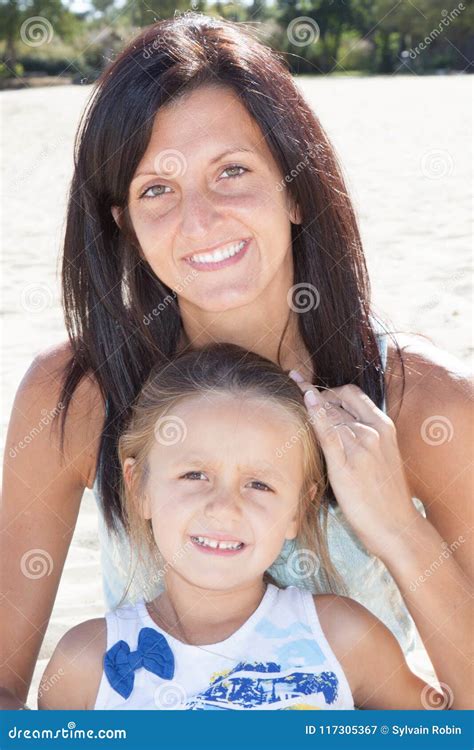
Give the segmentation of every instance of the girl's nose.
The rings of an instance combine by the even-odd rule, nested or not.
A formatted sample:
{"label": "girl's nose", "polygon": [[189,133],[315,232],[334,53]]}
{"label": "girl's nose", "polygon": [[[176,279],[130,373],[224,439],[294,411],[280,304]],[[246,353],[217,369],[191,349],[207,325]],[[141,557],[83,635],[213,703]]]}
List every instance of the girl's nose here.
{"label": "girl's nose", "polygon": [[233,493],[227,492],[229,493],[221,493],[209,499],[206,503],[204,511],[206,515],[224,517],[240,517],[241,513],[241,507],[239,497]]}

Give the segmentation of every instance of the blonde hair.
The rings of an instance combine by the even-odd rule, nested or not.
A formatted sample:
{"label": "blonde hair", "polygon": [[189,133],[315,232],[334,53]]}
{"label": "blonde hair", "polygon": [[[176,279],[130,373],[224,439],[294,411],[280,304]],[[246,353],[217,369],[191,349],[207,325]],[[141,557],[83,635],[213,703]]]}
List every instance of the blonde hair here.
{"label": "blonde hair", "polygon": [[[328,503],[326,498],[327,478],[324,457],[318,442],[299,387],[278,365],[263,357],[233,344],[220,343],[210,345],[201,349],[188,351],[174,358],[168,365],[152,370],[131,410],[131,416],[119,440],[118,450],[121,472],[120,493],[124,511],[125,527],[136,561],[120,604],[125,600],[139,563],[153,566],[155,570],[149,570],[152,581],[163,574],[163,562],[155,541],[150,519],[144,519],[141,507],[150,471],[149,462],[150,451],[156,442],[158,428],[163,442],[179,439],[179,432],[183,427],[180,420],[172,416],[173,408],[184,399],[201,394],[230,393],[240,396],[258,397],[274,403],[286,410],[300,426],[289,442],[280,448],[283,455],[299,439],[303,449],[303,479],[298,508],[298,535],[290,546],[289,558],[282,554],[265,574],[266,580],[278,585],[278,569],[289,564],[295,565],[295,584],[298,585],[298,569],[302,569],[305,587],[317,586],[313,575],[304,568],[315,564],[319,576],[325,578],[326,590],[341,592],[344,587],[330,560],[327,542],[327,525]],[[123,469],[126,458],[133,458],[135,462],[127,485]]]}

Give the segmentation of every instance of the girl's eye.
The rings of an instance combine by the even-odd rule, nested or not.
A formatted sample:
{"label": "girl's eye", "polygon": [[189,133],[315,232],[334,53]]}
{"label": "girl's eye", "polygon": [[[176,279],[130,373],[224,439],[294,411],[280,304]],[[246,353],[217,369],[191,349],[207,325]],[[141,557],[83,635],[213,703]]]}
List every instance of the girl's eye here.
{"label": "girl's eye", "polygon": [[224,172],[228,172],[234,170],[243,170],[238,174],[236,174],[230,175],[230,178],[240,177],[243,174],[248,171],[246,168],[242,167],[239,165],[233,165],[228,167],[223,170]]}
{"label": "girl's eye", "polygon": [[272,492],[273,490],[265,484],[264,483],[257,480],[253,480],[251,483],[251,484],[258,485],[260,486],[256,488],[260,490],[261,490],[268,491]]}
{"label": "girl's eye", "polygon": [[165,193],[155,193],[152,195],[147,195],[150,191],[154,191],[159,189],[163,189],[163,190],[167,189],[169,190],[171,189],[167,186],[157,184],[149,187],[140,195],[140,198],[153,199],[153,198],[162,196]]}
{"label": "girl's eye", "polygon": [[180,477],[181,478],[193,478],[193,480],[197,478],[205,477],[207,476],[203,473],[205,472],[197,471],[190,471]]}

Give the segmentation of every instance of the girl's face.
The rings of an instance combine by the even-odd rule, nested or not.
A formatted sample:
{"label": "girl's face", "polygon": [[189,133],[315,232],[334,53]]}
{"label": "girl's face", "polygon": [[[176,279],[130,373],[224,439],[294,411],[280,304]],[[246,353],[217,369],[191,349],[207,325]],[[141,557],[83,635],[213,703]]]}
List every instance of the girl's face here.
{"label": "girl's face", "polygon": [[[281,449],[301,428],[286,410],[260,398],[218,393],[187,398],[175,406],[172,413],[158,421],[155,430],[156,442],[149,455],[150,472],[143,508],[145,518],[151,518],[155,540],[166,565],[167,575],[177,575],[197,586],[209,589],[226,589],[259,579],[280,553],[284,540],[297,536],[297,509],[303,482],[303,449],[300,440],[293,440],[291,450],[282,453]],[[133,465],[133,459],[127,459],[124,467],[126,474]]]}
{"label": "girl's face", "polygon": [[[179,295],[180,303],[215,312],[246,305],[258,298],[267,287],[286,293],[292,282],[291,221],[298,224],[299,216],[288,204],[287,191],[276,189],[282,177],[260,130],[234,92],[226,87],[204,86],[163,108],[156,117],[150,142],[131,183],[129,193],[130,217],[143,255],[159,278]],[[113,208],[114,217],[119,221],[118,210]]]}

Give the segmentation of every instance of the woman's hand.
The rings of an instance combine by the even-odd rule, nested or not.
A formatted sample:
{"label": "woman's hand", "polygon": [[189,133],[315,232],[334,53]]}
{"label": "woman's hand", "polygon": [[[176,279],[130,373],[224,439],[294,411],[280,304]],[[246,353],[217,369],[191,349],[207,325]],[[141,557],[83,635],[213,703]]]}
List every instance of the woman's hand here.
{"label": "woman's hand", "polygon": [[291,371],[290,375],[298,384],[305,395],[305,401],[315,433],[320,443],[327,463],[328,477],[338,502],[352,527],[362,542],[370,552],[383,559],[393,544],[400,545],[401,540],[410,532],[410,526],[421,517],[413,504],[397,442],[396,429],[392,420],[357,386],[351,384],[322,391],[302,380],[298,373]]}

